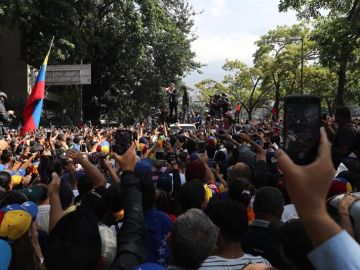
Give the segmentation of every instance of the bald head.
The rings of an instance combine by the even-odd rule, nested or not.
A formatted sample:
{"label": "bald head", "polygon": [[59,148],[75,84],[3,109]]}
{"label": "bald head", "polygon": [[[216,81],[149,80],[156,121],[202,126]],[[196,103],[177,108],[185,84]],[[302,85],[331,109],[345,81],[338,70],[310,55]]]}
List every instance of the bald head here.
{"label": "bald head", "polygon": [[235,164],[229,173],[228,177],[229,181],[244,179],[250,181],[251,181],[252,175],[250,167],[246,164],[242,162],[238,162],[240,163]]}

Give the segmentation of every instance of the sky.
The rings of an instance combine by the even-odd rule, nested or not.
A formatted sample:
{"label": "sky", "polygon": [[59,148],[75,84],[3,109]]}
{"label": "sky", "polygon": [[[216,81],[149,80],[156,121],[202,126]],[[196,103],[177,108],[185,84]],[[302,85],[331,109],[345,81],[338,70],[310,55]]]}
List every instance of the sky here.
{"label": "sky", "polygon": [[212,79],[221,81],[225,74],[221,68],[224,63],[225,59],[237,59],[251,66],[252,62],[252,56],[256,50],[254,43],[261,36],[278,25],[291,25],[297,22],[295,12],[279,13],[278,8],[279,0],[188,0],[193,7],[195,11],[201,14],[195,16],[195,22],[194,31],[199,38],[192,43],[192,48],[196,55],[196,60],[206,65],[201,69],[203,74],[193,72],[185,78],[185,83],[192,88],[196,83],[204,79]]}

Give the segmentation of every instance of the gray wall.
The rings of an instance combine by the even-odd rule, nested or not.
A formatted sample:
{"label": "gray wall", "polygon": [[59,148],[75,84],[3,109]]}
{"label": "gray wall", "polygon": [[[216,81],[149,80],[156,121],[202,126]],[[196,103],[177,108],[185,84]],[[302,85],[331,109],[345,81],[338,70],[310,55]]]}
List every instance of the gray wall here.
{"label": "gray wall", "polygon": [[28,80],[28,67],[26,63],[20,59],[20,33],[18,29],[11,29],[0,27],[0,91],[4,91],[11,97],[25,99],[27,98]]}

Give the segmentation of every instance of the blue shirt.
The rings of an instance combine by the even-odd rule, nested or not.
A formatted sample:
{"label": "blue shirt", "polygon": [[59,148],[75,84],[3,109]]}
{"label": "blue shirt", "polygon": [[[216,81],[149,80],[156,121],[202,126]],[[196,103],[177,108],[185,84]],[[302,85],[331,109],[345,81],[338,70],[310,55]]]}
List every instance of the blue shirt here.
{"label": "blue shirt", "polygon": [[342,232],[334,236],[326,241],[310,253],[308,256],[309,259],[317,270],[360,270],[360,246],[347,232],[343,231]]}

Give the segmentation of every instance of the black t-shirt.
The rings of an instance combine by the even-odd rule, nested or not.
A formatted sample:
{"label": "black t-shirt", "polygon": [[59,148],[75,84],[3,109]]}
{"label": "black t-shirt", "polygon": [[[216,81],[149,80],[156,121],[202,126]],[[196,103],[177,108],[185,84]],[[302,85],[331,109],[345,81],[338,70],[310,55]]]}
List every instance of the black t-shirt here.
{"label": "black t-shirt", "polygon": [[283,224],[279,221],[273,223],[269,223],[259,220],[255,220],[254,224],[250,225],[247,232],[243,236],[241,241],[241,245],[245,253],[250,254],[254,256],[261,256],[269,261],[272,265],[281,269],[288,269],[287,265],[283,261],[280,251],[280,240],[275,233],[277,228]]}
{"label": "black t-shirt", "polygon": [[[355,151],[356,142],[358,131],[354,124],[350,123],[348,123],[338,128],[335,134],[335,136],[332,145],[332,157],[335,168],[337,168],[341,162],[341,160],[347,156],[352,152]],[[346,146],[348,150],[346,154],[342,154],[339,152],[341,148],[345,147]]]}
{"label": "black t-shirt", "polygon": [[169,102],[175,104],[179,103],[178,102],[177,97],[177,91],[175,88],[170,94],[169,98]]}

